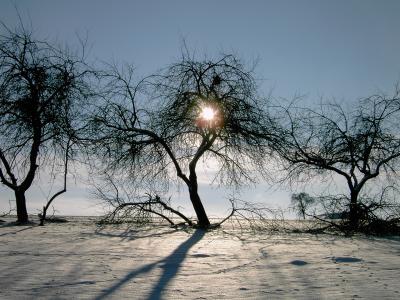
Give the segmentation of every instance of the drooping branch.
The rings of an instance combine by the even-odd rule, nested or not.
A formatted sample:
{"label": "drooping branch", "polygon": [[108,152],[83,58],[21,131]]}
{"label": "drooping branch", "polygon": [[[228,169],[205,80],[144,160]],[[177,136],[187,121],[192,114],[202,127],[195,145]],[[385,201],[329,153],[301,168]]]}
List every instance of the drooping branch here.
{"label": "drooping branch", "polygon": [[69,139],[66,146],[65,153],[64,161],[63,180],[63,188],[57,192],[53,194],[47,202],[45,206],[43,206],[43,210],[41,215],[40,218],[40,226],[44,226],[44,223],[46,220],[47,211],[50,206],[55,199],[67,191],[67,183],[68,167],[69,159],[70,155],[71,139]]}
{"label": "drooping branch", "polygon": [[0,159],[11,181],[10,183],[9,179],[8,181],[4,174],[1,167],[0,168],[0,178],[1,182],[10,188],[13,189],[17,186],[17,182],[15,176],[12,172],[9,164],[3,153],[3,152],[0,148]]}
{"label": "drooping branch", "polygon": [[[165,220],[172,226],[177,225],[170,216],[168,216],[163,212],[166,211],[175,216],[180,218],[188,225],[193,227],[193,222],[182,213],[174,209],[164,201],[157,195],[153,195],[146,193],[147,201],[129,202],[122,202],[119,200],[116,202],[119,203],[111,212],[102,219],[102,223],[114,222],[118,222],[120,218],[120,214],[128,215],[133,218],[134,221],[138,222],[149,221],[149,217],[145,213],[153,214]],[[107,197],[107,201],[111,202],[109,197]],[[103,193],[103,195],[103,201],[105,198]],[[115,189],[117,187],[114,185]]]}

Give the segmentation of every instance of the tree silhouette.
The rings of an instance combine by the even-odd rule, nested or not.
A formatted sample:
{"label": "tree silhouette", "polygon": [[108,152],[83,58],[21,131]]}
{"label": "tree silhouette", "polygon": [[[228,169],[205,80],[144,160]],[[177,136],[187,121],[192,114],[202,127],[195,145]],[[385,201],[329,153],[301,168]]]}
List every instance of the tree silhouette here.
{"label": "tree silhouette", "polygon": [[301,217],[305,220],[307,213],[308,208],[313,204],[315,203],[315,199],[306,193],[302,192],[297,194],[292,194],[291,199],[291,203],[293,207],[293,210]]}
{"label": "tree silhouette", "polygon": [[121,71],[114,68],[102,75],[103,82],[102,103],[96,108],[96,112],[91,121],[92,135],[96,136],[93,152],[101,157],[107,172],[118,171],[134,178],[140,177],[141,181],[168,180],[174,177],[173,172],[187,186],[191,202],[197,216],[199,227],[209,227],[210,222],[199,196],[196,169],[200,160],[214,159],[218,164],[219,178],[227,184],[239,184],[252,179],[252,171],[259,169],[264,157],[265,136],[268,128],[262,100],[257,96],[257,89],[252,70],[247,70],[241,62],[233,55],[224,55],[217,59],[196,60],[184,53],[181,60],[171,65],[159,74],[145,78],[137,84],[133,85],[133,68],[129,67]]}
{"label": "tree silhouette", "polygon": [[65,148],[68,140],[74,135],[79,113],[78,106],[87,89],[84,79],[87,73],[83,67],[82,58],[75,58],[66,51],[57,48],[46,42],[35,40],[30,32],[24,28],[13,31],[4,26],[4,34],[0,36],[0,179],[3,184],[14,191],[17,209],[18,222],[23,223],[28,222],[25,193],[31,186],[38,171],[39,166],[45,166],[54,162],[59,156],[64,157]]}
{"label": "tree silhouette", "polygon": [[367,183],[381,175],[390,180],[394,179],[399,166],[400,148],[399,126],[400,114],[400,93],[398,88],[392,98],[385,95],[375,95],[362,100],[351,110],[347,111],[339,104],[332,103],[322,104],[319,111],[301,107],[297,107],[293,104],[283,110],[284,115],[281,119],[281,131],[277,135],[281,137],[272,144],[282,159],[289,178],[296,180],[303,174],[308,178],[315,176],[322,176],[328,173],[336,174],[345,179],[349,190],[348,205],[349,225],[351,229],[357,229],[364,205],[359,200],[360,193]]}

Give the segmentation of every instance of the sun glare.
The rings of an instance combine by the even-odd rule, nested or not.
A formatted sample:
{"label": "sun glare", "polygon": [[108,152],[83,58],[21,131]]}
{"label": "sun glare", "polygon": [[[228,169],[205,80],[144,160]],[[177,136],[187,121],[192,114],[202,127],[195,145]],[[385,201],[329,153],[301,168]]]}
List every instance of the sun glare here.
{"label": "sun glare", "polygon": [[204,120],[210,121],[213,120],[215,116],[215,112],[214,109],[213,109],[209,107],[205,107],[202,109],[201,116]]}

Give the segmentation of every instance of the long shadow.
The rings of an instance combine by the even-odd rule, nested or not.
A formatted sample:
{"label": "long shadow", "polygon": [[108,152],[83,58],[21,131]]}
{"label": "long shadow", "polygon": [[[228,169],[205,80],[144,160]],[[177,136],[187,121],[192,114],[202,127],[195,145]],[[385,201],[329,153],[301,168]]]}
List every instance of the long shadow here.
{"label": "long shadow", "polygon": [[[102,229],[98,229],[97,228],[93,235],[108,237],[117,237],[122,239],[123,240],[134,240],[146,238],[157,237],[161,237],[169,234],[173,234],[177,232],[178,230],[179,229],[174,229],[164,230],[165,227],[161,227],[163,231],[156,233],[146,234],[146,235],[142,233],[147,230],[143,229],[137,230],[127,229],[121,233],[103,232]],[[82,235],[91,235],[94,233],[85,233]],[[136,234],[139,233],[141,234]]]}
{"label": "long shadow", "polygon": [[[0,236],[10,235],[12,234],[16,234],[20,232],[34,228],[34,226],[30,226],[28,227],[22,228],[22,229],[10,232],[8,232],[0,234]],[[3,226],[4,229],[6,226]],[[7,227],[11,227],[12,226],[7,226]]]}
{"label": "long shadow", "polygon": [[141,274],[148,273],[157,266],[160,266],[163,271],[158,281],[154,286],[148,298],[150,300],[154,300],[161,299],[162,293],[170,282],[177,274],[185,258],[191,247],[192,247],[203,238],[205,231],[200,229],[197,229],[190,238],[183,243],[168,256],[165,258],[156,262],[146,265],[130,272],[118,282],[109,288],[100,295],[95,298],[96,300],[105,299],[114,293],[125,284]]}

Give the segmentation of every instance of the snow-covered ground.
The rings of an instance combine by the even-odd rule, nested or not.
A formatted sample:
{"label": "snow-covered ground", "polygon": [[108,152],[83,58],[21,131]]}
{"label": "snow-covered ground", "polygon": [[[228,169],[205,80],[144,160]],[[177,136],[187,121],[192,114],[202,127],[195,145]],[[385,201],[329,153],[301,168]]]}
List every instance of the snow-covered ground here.
{"label": "snow-covered ground", "polygon": [[286,234],[248,234],[230,229],[221,229],[211,232],[178,230],[164,226],[136,228],[125,225],[109,225],[101,228],[90,222],[75,218],[73,222],[62,224],[49,224],[43,227],[35,226],[0,226],[0,299],[281,299],[352,299],[356,298],[373,299],[400,299],[400,243],[398,239],[356,237],[348,238],[330,235]]}

